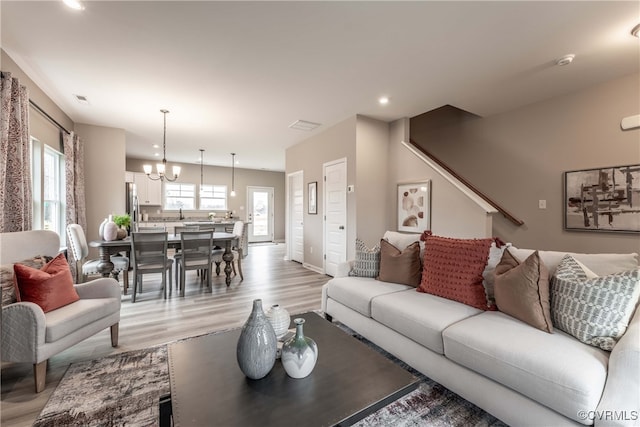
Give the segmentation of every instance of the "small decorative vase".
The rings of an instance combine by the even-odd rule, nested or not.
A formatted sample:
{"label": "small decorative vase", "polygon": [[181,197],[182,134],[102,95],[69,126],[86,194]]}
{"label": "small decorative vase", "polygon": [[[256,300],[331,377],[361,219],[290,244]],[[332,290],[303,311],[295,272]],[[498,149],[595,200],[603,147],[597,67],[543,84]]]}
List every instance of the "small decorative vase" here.
{"label": "small decorative vase", "polygon": [[127,237],[127,230],[124,228],[118,228],[117,233],[117,240],[122,240]]}
{"label": "small decorative vase", "polygon": [[277,304],[272,306],[266,315],[270,322],[273,328],[277,338],[280,339],[285,336],[289,328],[290,320],[290,316],[287,310]]}
{"label": "small decorative vase", "polygon": [[304,319],[300,318],[295,318],[294,322],[296,326],[296,335],[284,343],[282,349],[281,361],[286,372],[291,378],[303,378],[309,375],[314,368],[317,361],[318,353],[318,348],[316,343],[310,338],[304,336],[303,329]]}
{"label": "small decorative vase", "polygon": [[252,312],[243,327],[237,345],[237,358],[238,364],[241,370],[248,378],[256,380],[265,377],[271,370],[275,364],[277,348],[277,339],[272,326],[262,309],[262,299],[254,299]]}
{"label": "small decorative vase", "polygon": [[98,235],[100,239],[103,239],[104,233],[104,227],[108,221],[108,218],[105,218],[101,224],[100,223]]}

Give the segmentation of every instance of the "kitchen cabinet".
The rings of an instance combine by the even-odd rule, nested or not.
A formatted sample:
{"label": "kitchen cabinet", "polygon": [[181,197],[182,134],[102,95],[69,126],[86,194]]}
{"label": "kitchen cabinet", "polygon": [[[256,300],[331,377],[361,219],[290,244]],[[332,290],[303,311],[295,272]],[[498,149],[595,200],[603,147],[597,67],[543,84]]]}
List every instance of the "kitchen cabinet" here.
{"label": "kitchen cabinet", "polygon": [[143,173],[133,173],[133,177],[136,188],[138,198],[140,205],[149,205],[162,206],[162,182],[159,180],[151,180]]}

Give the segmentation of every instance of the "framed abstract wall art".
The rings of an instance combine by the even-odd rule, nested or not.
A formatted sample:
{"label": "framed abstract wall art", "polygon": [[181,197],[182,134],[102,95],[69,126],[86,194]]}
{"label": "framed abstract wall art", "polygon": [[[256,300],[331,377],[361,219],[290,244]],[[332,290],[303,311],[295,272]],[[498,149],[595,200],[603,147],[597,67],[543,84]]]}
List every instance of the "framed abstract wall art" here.
{"label": "framed abstract wall art", "polygon": [[594,231],[640,233],[640,165],[619,166],[564,172],[564,230],[581,231]]}
{"label": "framed abstract wall art", "polygon": [[399,183],[397,189],[397,205],[398,231],[402,231],[420,233],[425,230],[430,229],[430,179],[425,181],[409,183]]}
{"label": "framed abstract wall art", "polygon": [[308,183],[308,214],[317,214],[317,181],[313,182]]}

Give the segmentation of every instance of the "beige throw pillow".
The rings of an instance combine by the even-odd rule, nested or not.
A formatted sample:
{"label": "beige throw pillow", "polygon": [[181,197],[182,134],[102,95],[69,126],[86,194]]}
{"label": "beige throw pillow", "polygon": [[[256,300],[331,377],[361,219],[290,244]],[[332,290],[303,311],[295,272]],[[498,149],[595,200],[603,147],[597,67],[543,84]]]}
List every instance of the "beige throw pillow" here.
{"label": "beige throw pillow", "polygon": [[401,251],[383,238],[380,242],[380,268],[377,280],[408,285],[416,287],[420,284],[422,268],[420,257],[420,247],[419,242],[414,242]]}
{"label": "beige throw pillow", "polygon": [[537,251],[532,254],[521,263],[506,249],[503,254],[501,261],[496,267],[494,289],[496,304],[499,310],[541,330],[551,333],[553,329],[550,312],[549,281],[548,271],[544,264],[541,260]]}

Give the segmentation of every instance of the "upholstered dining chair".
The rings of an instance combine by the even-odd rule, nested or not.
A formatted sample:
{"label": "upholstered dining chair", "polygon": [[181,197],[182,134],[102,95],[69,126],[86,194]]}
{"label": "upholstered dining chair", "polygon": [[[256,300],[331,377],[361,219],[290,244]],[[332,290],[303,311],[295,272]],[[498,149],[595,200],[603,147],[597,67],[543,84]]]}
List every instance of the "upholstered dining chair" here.
{"label": "upholstered dining chair", "polygon": [[[86,260],[89,253],[89,249],[84,231],[79,224],[69,224],[67,227],[67,235],[69,240],[69,244],[73,257],[76,262],[76,283],[82,283],[86,281],[87,276],[100,274],[97,268],[100,261],[99,259]],[[114,255],[110,258],[114,266],[112,273],[113,277],[118,281],[119,273],[123,272],[123,287],[125,295],[128,287],[128,280],[129,258],[118,255]]]}
{"label": "upholstered dining chair", "polygon": [[[234,275],[239,273],[241,280],[243,280],[242,263],[242,259],[244,255],[242,245],[245,235],[247,227],[246,228],[243,221],[235,221],[232,232],[238,239],[237,244],[232,247],[233,260],[232,264]],[[220,266],[224,261],[223,259],[224,249],[214,249],[212,255],[212,260],[216,265],[216,274],[220,275]]]}
{"label": "upholstered dining chair", "polygon": [[[131,235],[131,254],[134,278],[133,283],[132,303],[136,302],[136,294],[141,288],[143,275],[153,273],[162,273],[161,280],[163,293],[166,300],[167,296],[167,290],[171,291],[173,260],[168,257],[168,237],[167,232],[133,232]],[[169,286],[166,286],[167,271],[169,274]]]}
{"label": "upholstered dining chair", "polygon": [[182,231],[180,235],[181,241],[181,251],[175,255],[176,267],[176,276],[179,269],[180,275],[180,295],[184,296],[185,291],[186,273],[187,270],[197,270],[200,272],[201,282],[206,277],[208,287],[211,287],[211,279],[212,257],[213,245],[212,241],[213,235],[213,231],[201,231],[196,230],[192,231]]}

